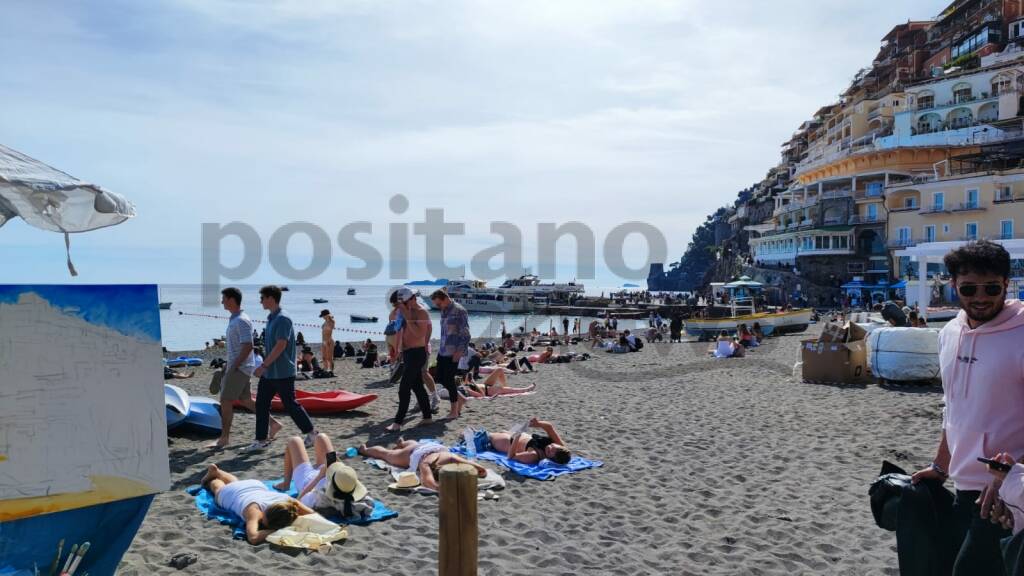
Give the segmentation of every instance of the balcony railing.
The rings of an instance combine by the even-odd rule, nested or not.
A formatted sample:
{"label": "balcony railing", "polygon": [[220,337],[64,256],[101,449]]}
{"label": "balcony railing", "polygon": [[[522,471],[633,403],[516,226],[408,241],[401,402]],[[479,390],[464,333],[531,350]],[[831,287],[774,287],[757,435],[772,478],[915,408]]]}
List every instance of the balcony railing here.
{"label": "balcony railing", "polygon": [[852,197],[852,190],[848,188],[841,189],[822,192],[821,197],[826,200],[828,199],[832,199],[848,197]]}
{"label": "balcony railing", "polygon": [[951,211],[944,205],[930,205],[932,206],[923,207],[920,211],[921,214],[926,214],[945,213]]}
{"label": "balcony railing", "polygon": [[878,199],[882,198],[883,194],[882,189],[864,189],[860,190],[857,190],[855,194],[855,198],[859,200],[868,199]]}
{"label": "balcony railing", "polygon": [[861,224],[867,224],[884,223],[887,219],[885,215],[878,215],[874,216],[864,215],[854,215],[849,218],[848,223],[852,225]]}
{"label": "balcony railing", "polygon": [[989,125],[998,119],[994,118],[979,118],[970,120],[947,122],[940,122],[936,124],[924,126],[920,125],[911,129],[911,135],[920,135],[961,129],[985,125]]}
{"label": "balcony railing", "polygon": [[981,206],[976,202],[967,202],[963,203],[959,203],[952,211],[966,211],[985,210],[985,208]]}
{"label": "balcony railing", "polygon": [[967,97],[958,97],[944,103],[928,102],[917,102],[916,111],[923,111],[955,106],[960,106],[967,104],[988,100],[994,100],[999,97],[996,95],[989,95],[987,92],[980,95],[974,95]]}
{"label": "balcony railing", "polygon": [[1021,201],[1024,201],[1024,196],[1019,197],[1015,197],[1012,192],[1007,193],[1005,192],[997,192],[994,199],[994,203],[1000,204],[1003,203],[1009,203]]}
{"label": "balcony railing", "polygon": [[888,208],[888,212],[903,212],[916,211],[921,207],[917,205],[911,206],[904,206],[892,207]]}
{"label": "balcony railing", "polygon": [[895,238],[897,239],[890,240],[887,244],[889,248],[901,248],[910,247],[915,245],[920,241],[909,238]]}

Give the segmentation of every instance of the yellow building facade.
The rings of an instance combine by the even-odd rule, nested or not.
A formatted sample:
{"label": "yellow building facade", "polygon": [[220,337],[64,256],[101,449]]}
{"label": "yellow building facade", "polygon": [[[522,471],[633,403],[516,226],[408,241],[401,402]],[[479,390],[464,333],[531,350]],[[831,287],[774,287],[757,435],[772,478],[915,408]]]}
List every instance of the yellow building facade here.
{"label": "yellow building facade", "polygon": [[887,233],[890,248],[896,249],[921,243],[981,239],[1024,239],[1024,168],[1005,171],[954,175],[937,178],[929,178],[893,185],[886,189],[886,207],[888,212]]}

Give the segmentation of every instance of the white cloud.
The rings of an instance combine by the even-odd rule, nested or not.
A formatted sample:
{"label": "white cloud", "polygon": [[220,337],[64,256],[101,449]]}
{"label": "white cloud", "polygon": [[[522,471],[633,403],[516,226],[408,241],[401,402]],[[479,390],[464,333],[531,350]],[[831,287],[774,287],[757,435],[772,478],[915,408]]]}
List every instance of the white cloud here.
{"label": "white cloud", "polygon": [[[445,205],[450,219],[464,221],[481,229],[452,252],[468,252],[483,240],[489,219],[513,220],[530,229],[538,221],[582,220],[601,232],[626,219],[652,222],[668,234],[672,258],[683,252],[694,227],[778,161],[778,146],[804,118],[839,93],[852,75],[875,55],[879,38],[894,24],[942,8],[922,0],[850,3],[838,0],[719,3],[657,0],[474,2],[169,0],[159,5],[121,1],[81,8],[54,1],[14,4],[0,23],[0,52],[11,55],[0,90],[0,106],[18,113],[0,115],[4,143],[129,196],[139,205],[139,218],[111,233],[76,240],[84,246],[111,242],[152,247],[154,280],[166,280],[158,260],[163,252],[193,254],[194,270],[177,266],[172,281],[197,271],[200,222],[242,219],[265,231],[292,220],[312,220],[332,230],[352,220],[395,221],[386,200],[398,191],[411,197],[409,221],[420,218],[425,207]],[[51,243],[54,239],[23,228],[0,230],[20,244]],[[40,20],[49,24],[45,38],[31,31]]]}

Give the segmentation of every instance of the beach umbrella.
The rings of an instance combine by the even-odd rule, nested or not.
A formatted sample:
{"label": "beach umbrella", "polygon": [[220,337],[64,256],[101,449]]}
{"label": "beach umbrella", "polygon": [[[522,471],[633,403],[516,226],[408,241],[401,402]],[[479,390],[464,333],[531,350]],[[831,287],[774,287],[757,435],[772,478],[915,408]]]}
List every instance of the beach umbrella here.
{"label": "beach umbrella", "polygon": [[80,233],[118,224],[135,215],[134,206],[124,198],[95,185],[84,182],[6,146],[0,145],[0,226],[17,215],[35,227],[64,234],[68,269],[72,276],[78,276],[70,258],[70,233]]}

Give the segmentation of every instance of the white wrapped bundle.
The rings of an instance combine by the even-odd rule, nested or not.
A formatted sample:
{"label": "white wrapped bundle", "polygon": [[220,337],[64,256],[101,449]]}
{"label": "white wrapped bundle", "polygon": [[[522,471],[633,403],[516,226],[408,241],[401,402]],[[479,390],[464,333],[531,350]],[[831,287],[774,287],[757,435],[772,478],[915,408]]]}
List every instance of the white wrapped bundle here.
{"label": "white wrapped bundle", "polygon": [[872,330],[867,336],[867,354],[869,367],[874,377],[895,381],[920,381],[938,378],[940,373],[938,353],[938,329],[922,328],[883,327]]}

